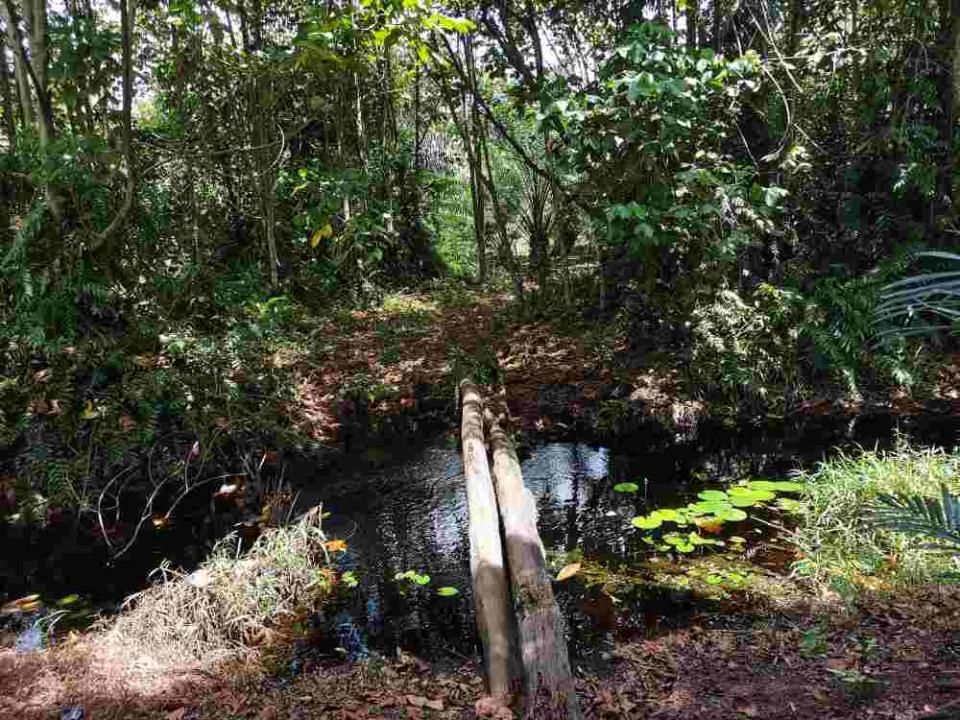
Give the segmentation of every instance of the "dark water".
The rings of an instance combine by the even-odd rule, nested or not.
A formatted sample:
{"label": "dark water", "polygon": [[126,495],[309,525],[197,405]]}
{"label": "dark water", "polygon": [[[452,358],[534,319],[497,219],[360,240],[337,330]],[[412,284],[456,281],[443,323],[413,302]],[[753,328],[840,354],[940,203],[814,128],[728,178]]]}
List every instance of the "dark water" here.
{"label": "dark water", "polygon": [[[381,648],[408,647],[426,655],[467,654],[475,649],[471,609],[466,500],[459,451],[454,442],[440,440],[419,448],[386,447],[300,482],[300,506],[308,507],[321,502],[331,515],[324,526],[329,534],[347,541],[349,549],[342,558],[344,569],[353,569],[361,580],[360,601],[348,609],[360,632]],[[637,540],[629,519],[654,508],[670,506],[706,487],[744,478],[784,477],[798,467],[810,467],[838,448],[889,447],[902,432],[921,443],[950,447],[957,443],[960,417],[940,417],[904,423],[888,416],[850,421],[823,421],[729,430],[705,428],[693,440],[652,445],[642,436],[613,448],[574,442],[554,442],[530,448],[522,459],[523,478],[538,502],[540,534],[548,551],[581,550],[588,556],[625,557]],[[573,633],[574,647],[586,651],[596,638],[596,622],[583,614],[583,597],[563,597],[574,592],[575,583],[557,587]],[[394,575],[409,570],[430,575],[432,583],[401,596]],[[634,480],[642,489],[632,496],[612,491],[614,484]],[[437,597],[435,588],[452,585],[461,591],[455,598]]]}
{"label": "dark water", "polygon": [[[338,554],[341,571],[354,570],[360,585],[325,617],[333,641],[360,656],[370,648],[389,652],[399,645],[428,657],[470,655],[476,650],[470,590],[466,501],[456,437],[446,436],[431,441],[371,447],[320,465],[304,458],[287,460],[286,474],[298,496],[300,510],[322,503],[329,516],[324,525],[327,535],[345,540],[349,550]],[[934,416],[905,421],[884,416],[849,420],[807,420],[773,426],[726,428],[704,425],[692,438],[667,440],[636,436],[609,448],[580,442],[550,442],[522,451],[523,478],[537,499],[540,531],[547,551],[581,550],[588,556],[625,557],[637,539],[628,522],[632,516],[685,499],[703,488],[742,478],[783,477],[798,467],[809,467],[839,448],[891,446],[900,432],[923,444],[953,447],[960,436],[960,416]],[[162,532],[149,534],[121,563],[110,566],[93,530],[78,522],[64,529],[36,532],[10,526],[0,529],[0,601],[38,591],[52,598],[78,592],[104,608],[148,584],[148,573],[164,559],[190,570],[200,560],[212,541],[231,530],[235,519],[204,499],[189,516]],[[567,613],[576,654],[596,649],[598,619],[583,612],[583,597],[573,597],[575,583],[558,586],[558,599]],[[428,585],[403,589],[393,576],[408,569],[432,577]],[[642,489],[632,496],[613,492],[614,484],[634,480]],[[435,589],[446,586],[460,590],[455,597],[439,597]]]}

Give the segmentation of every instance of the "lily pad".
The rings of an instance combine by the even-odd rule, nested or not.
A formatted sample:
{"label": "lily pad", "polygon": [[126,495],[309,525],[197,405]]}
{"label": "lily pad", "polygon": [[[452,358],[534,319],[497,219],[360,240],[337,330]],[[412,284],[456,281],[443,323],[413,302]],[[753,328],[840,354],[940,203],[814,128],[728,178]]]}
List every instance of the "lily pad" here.
{"label": "lily pad", "polygon": [[726,501],[728,500],[728,496],[726,492],[717,490],[705,490],[698,493],[698,497],[702,500],[710,502]]}
{"label": "lily pad", "polygon": [[631,524],[635,527],[642,530],[651,530],[660,527],[662,524],[662,519],[651,514],[650,516],[641,516],[635,517],[631,520]]}
{"label": "lily pad", "polygon": [[638,492],[640,486],[636,483],[632,482],[623,482],[617,484],[613,486],[613,491],[620,493],[634,493]]}
{"label": "lily pad", "polygon": [[798,493],[804,491],[804,484],[796,481],[751,480],[747,483],[747,487],[751,489],[776,492],[791,492]]}
{"label": "lily pad", "polygon": [[695,516],[712,514],[719,517],[725,511],[732,509],[732,504],[725,500],[723,501],[704,501],[692,504],[689,507],[690,514]]}
{"label": "lily pad", "polygon": [[739,522],[747,519],[747,513],[740,508],[731,508],[717,512],[716,515],[719,518],[729,522]]}

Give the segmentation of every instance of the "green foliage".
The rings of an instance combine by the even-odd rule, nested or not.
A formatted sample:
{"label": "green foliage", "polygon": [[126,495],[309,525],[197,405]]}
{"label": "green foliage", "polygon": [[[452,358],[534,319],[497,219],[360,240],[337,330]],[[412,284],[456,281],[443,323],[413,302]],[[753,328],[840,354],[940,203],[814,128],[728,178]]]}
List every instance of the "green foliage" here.
{"label": "green foliage", "polygon": [[902,338],[890,337],[878,345],[874,342],[876,309],[883,286],[900,273],[910,260],[910,253],[904,252],[886,261],[869,274],[851,278],[838,266],[834,275],[816,281],[810,294],[813,310],[803,326],[803,331],[812,341],[818,364],[840,374],[850,390],[856,392],[862,375],[871,368],[877,375],[902,385],[912,386],[920,379],[916,364]]}
{"label": "green foliage", "polygon": [[838,578],[859,586],[878,587],[884,583],[914,583],[935,580],[944,572],[951,569],[949,559],[923,551],[908,537],[880,525],[875,521],[874,510],[883,497],[923,497],[938,500],[944,485],[953,493],[960,489],[957,482],[960,459],[957,455],[938,450],[916,449],[905,446],[891,452],[864,451],[855,455],[841,454],[800,477],[805,483],[798,512],[799,522],[793,538],[805,557],[797,565],[801,573],[827,585]]}
{"label": "green foliage", "polygon": [[691,379],[706,392],[719,392],[740,401],[767,400],[774,389],[798,384],[799,357],[798,346],[805,310],[798,294],[763,282],[746,299],[734,290],[722,289],[714,296],[698,303],[691,315]]}
{"label": "green foliage", "polygon": [[690,52],[659,24],[643,24],[629,28],[600,69],[600,84],[594,89],[555,101],[543,114],[542,125],[568,138],[571,151],[567,159],[570,169],[584,176],[597,208],[593,218],[596,229],[608,242],[624,246],[642,263],[644,292],[661,300],[660,293],[682,290],[672,305],[682,305],[694,287],[718,281],[735,258],[759,236],[771,230],[786,192],[782,188],[761,186],[756,170],[728,151],[740,103],[759,88],[760,58],[752,51],[732,61],[707,50]]}

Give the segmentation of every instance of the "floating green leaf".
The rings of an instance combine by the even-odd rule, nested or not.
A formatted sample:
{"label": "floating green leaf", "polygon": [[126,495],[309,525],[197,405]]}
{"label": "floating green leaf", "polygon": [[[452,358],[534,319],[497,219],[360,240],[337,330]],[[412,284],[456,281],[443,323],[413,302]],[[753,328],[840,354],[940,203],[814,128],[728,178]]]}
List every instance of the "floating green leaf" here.
{"label": "floating green leaf", "polygon": [[449,586],[445,586],[437,589],[437,595],[444,597],[451,597],[455,596],[459,594],[459,590],[455,587]]}
{"label": "floating green leaf", "polygon": [[717,490],[705,490],[698,493],[698,497],[702,500],[710,502],[728,501],[728,496],[726,492]]}
{"label": "floating green leaf", "polygon": [[651,516],[641,516],[635,517],[631,520],[631,524],[635,527],[642,530],[649,530],[657,528],[661,526],[662,522],[662,518]]}
{"label": "floating green leaf", "polygon": [[718,518],[729,522],[738,522],[747,519],[747,513],[738,508],[730,508],[717,513],[716,514]]}
{"label": "floating green leaf", "polygon": [[776,492],[793,492],[798,493],[803,491],[804,487],[804,483],[793,481],[752,480],[747,483],[747,487],[751,489],[758,490]]}
{"label": "floating green leaf", "polygon": [[619,493],[636,493],[639,489],[639,484],[632,482],[622,482],[614,485],[613,490]]}

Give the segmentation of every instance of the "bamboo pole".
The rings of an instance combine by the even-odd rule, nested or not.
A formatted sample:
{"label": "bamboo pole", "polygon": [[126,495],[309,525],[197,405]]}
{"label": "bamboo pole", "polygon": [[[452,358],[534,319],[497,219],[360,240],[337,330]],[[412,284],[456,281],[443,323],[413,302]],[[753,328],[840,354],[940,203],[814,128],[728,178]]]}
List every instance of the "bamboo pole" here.
{"label": "bamboo pole", "polygon": [[462,441],[469,519],[470,563],[478,629],[483,646],[488,692],[497,699],[505,699],[518,688],[520,674],[516,657],[515,627],[510,609],[510,597],[500,532],[496,497],[491,476],[484,440],[481,397],[477,388],[469,379],[460,384],[462,415]]}
{"label": "bamboo pole", "polygon": [[525,717],[541,720],[564,718],[574,720],[581,717],[568,656],[563,618],[556,603],[536,522],[537,512],[533,496],[524,485],[516,451],[510,438],[493,414],[488,411],[483,414],[488,426],[498,504],[505,536],[508,564],[515,611],[517,618],[526,702]]}

